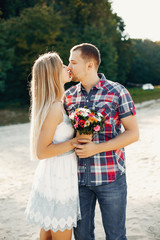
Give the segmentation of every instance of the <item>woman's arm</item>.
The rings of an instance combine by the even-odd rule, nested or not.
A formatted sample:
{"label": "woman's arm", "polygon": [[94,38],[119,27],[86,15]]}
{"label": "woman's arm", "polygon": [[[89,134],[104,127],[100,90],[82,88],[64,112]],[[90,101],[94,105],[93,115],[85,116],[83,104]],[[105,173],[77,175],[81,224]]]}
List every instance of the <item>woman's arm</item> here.
{"label": "woman's arm", "polygon": [[38,141],[37,148],[37,155],[40,161],[42,159],[48,158],[62,154],[73,149],[75,147],[71,144],[77,142],[76,139],[78,138],[74,138],[62,143],[56,144],[54,144],[52,143],[55,132],[58,125],[59,124],[63,121],[62,106],[63,105],[59,102],[55,102],[57,103],[54,103],[49,112],[42,126],[42,127]]}

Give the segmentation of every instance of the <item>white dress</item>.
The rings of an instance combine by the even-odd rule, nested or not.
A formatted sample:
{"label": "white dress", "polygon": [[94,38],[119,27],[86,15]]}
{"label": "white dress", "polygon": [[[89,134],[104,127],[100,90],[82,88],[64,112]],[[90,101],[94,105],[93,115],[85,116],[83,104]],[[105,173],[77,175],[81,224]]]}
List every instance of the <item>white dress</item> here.
{"label": "white dress", "polygon": [[[47,231],[50,229],[55,232],[59,230],[63,231],[66,229],[70,229],[77,226],[77,222],[81,217],[79,203],[78,187],[77,166],[77,160],[75,152],[73,150],[58,156],[49,158],[48,159],[40,160],[34,176],[31,194],[25,213],[27,218],[30,222],[34,223],[45,229]],[[67,115],[63,113],[63,122],[59,124],[56,130],[55,135],[53,139],[54,144],[67,141],[73,137],[74,131]]]}

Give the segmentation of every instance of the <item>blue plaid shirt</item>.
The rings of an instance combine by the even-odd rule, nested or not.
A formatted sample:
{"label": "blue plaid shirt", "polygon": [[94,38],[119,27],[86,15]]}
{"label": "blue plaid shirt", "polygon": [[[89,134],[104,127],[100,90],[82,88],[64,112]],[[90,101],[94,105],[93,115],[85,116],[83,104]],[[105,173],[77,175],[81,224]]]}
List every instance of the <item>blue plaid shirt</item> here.
{"label": "blue plaid shirt", "polygon": [[[92,87],[92,88],[88,94],[84,87],[80,83],[72,87],[65,92],[64,102],[64,106],[68,114],[71,114],[77,108],[85,106],[90,109],[93,109],[97,112],[99,112],[105,116],[105,124],[103,132],[98,133],[94,133],[93,138],[93,142],[98,143],[104,142],[114,138],[121,133],[121,126],[122,128],[121,119],[131,115],[135,115],[135,107],[132,99],[129,93],[125,87],[118,83],[107,80],[103,74],[98,74],[100,79],[96,86]],[[125,153],[123,147],[122,149],[112,150],[114,151],[103,152],[87,158],[78,158],[78,168],[79,184],[82,185],[92,186],[96,186],[109,183],[115,181],[119,176],[125,172]]]}

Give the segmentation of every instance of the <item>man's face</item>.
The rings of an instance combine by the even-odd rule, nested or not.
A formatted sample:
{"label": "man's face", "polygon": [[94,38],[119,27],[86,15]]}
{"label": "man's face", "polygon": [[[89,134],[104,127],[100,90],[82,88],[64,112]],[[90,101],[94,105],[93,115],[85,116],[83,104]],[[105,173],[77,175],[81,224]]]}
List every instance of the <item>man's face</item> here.
{"label": "man's face", "polygon": [[69,63],[68,68],[71,80],[75,82],[79,82],[79,81],[83,82],[83,80],[87,73],[87,64],[85,60],[81,57],[81,52],[80,50],[76,50],[76,51],[71,52],[69,59]]}

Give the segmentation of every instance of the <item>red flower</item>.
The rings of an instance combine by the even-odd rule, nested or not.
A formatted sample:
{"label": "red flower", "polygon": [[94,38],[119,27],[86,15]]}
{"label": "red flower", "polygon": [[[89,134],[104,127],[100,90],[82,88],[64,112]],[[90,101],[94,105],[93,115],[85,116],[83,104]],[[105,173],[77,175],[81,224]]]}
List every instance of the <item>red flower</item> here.
{"label": "red flower", "polygon": [[85,120],[81,120],[77,123],[83,128],[85,124]]}

